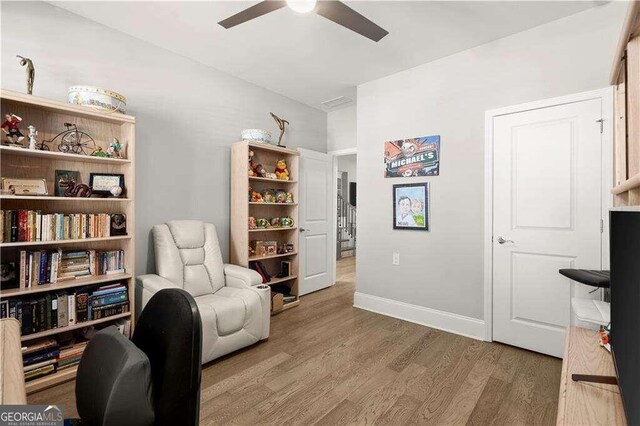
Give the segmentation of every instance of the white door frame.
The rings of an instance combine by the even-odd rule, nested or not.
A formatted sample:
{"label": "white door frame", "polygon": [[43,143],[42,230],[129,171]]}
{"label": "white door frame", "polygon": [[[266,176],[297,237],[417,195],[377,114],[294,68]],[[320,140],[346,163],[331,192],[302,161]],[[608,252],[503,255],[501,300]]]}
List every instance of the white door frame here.
{"label": "white door frame", "polygon": [[485,111],[485,159],[484,224],[484,305],[485,341],[493,341],[493,245],[492,240],[493,230],[493,121],[495,117],[565,104],[597,99],[602,101],[603,132],[602,141],[602,172],[603,179],[601,187],[601,213],[603,221],[603,230],[601,242],[601,261],[604,269],[609,267],[608,224],[608,210],[613,207],[613,197],[609,191],[613,186],[613,123],[614,118],[613,105],[613,87],[611,86],[602,89],[511,106]]}
{"label": "white door frame", "polygon": [[[337,157],[349,155],[357,155],[357,147],[331,151],[327,152],[333,159],[333,180],[332,192],[333,214],[335,215],[337,211],[337,190],[338,168],[338,164]],[[337,241],[337,229],[335,225],[332,234],[332,238],[335,250],[333,258],[333,282],[335,283],[337,279]],[[357,232],[357,221],[356,223],[356,234]],[[357,246],[357,239],[356,241],[356,248]]]}

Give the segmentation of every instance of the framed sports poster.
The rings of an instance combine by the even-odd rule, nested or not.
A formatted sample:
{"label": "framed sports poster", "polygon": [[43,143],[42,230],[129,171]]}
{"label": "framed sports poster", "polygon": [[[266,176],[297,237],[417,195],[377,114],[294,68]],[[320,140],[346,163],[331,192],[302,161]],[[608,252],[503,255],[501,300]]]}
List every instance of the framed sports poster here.
{"label": "framed sports poster", "polygon": [[416,230],[429,231],[430,219],[429,209],[430,205],[429,198],[429,183],[417,183],[415,184],[403,184],[393,185],[393,229]]}
{"label": "framed sports poster", "polygon": [[440,139],[440,135],[422,137],[385,142],[385,178],[402,177],[435,176],[439,175]]}

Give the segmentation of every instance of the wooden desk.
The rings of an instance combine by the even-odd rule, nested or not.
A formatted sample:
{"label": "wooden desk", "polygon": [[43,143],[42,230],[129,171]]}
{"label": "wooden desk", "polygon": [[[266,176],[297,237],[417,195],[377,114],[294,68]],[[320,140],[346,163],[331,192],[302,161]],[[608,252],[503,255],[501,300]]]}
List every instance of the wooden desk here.
{"label": "wooden desk", "polygon": [[575,382],[570,378],[573,373],[616,376],[612,357],[610,353],[599,346],[596,331],[571,326],[567,331],[565,351],[563,360],[559,399],[557,421],[557,425],[626,425],[626,419],[624,414],[622,399],[617,385],[610,385],[582,382]]}
{"label": "wooden desk", "polygon": [[17,405],[26,404],[26,395],[23,368],[22,360],[20,324],[16,319],[10,318],[0,319],[0,404],[7,405]]}

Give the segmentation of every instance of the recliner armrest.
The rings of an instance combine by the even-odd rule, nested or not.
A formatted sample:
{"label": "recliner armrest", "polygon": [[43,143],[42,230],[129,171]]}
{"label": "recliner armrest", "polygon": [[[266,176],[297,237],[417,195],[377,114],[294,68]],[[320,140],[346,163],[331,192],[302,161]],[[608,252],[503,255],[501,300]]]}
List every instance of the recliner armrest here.
{"label": "recliner armrest", "polygon": [[147,274],[136,277],[136,312],[139,314],[154,294],[161,290],[168,288],[181,288],[171,281],[155,274]]}
{"label": "recliner armrest", "polygon": [[226,284],[231,287],[237,287],[248,286],[250,287],[262,284],[262,277],[254,270],[236,265],[228,264],[224,264],[224,272],[226,280]]}

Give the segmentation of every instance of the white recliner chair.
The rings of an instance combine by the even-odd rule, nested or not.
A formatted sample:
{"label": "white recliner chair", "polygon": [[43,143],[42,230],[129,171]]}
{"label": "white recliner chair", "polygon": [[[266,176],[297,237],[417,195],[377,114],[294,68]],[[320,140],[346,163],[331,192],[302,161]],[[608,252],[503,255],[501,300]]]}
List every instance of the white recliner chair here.
{"label": "white recliner chair", "polygon": [[177,220],[153,227],[153,234],[157,274],[142,275],[137,278],[136,291],[139,306],[136,312],[141,312],[143,307],[156,292],[166,288],[180,288],[190,293],[194,298],[198,306],[202,321],[202,362],[205,363],[239,349],[253,344],[269,337],[270,315],[270,300],[268,287],[262,285],[261,276],[255,271],[235,265],[223,265],[217,234],[214,225],[194,220]]}

